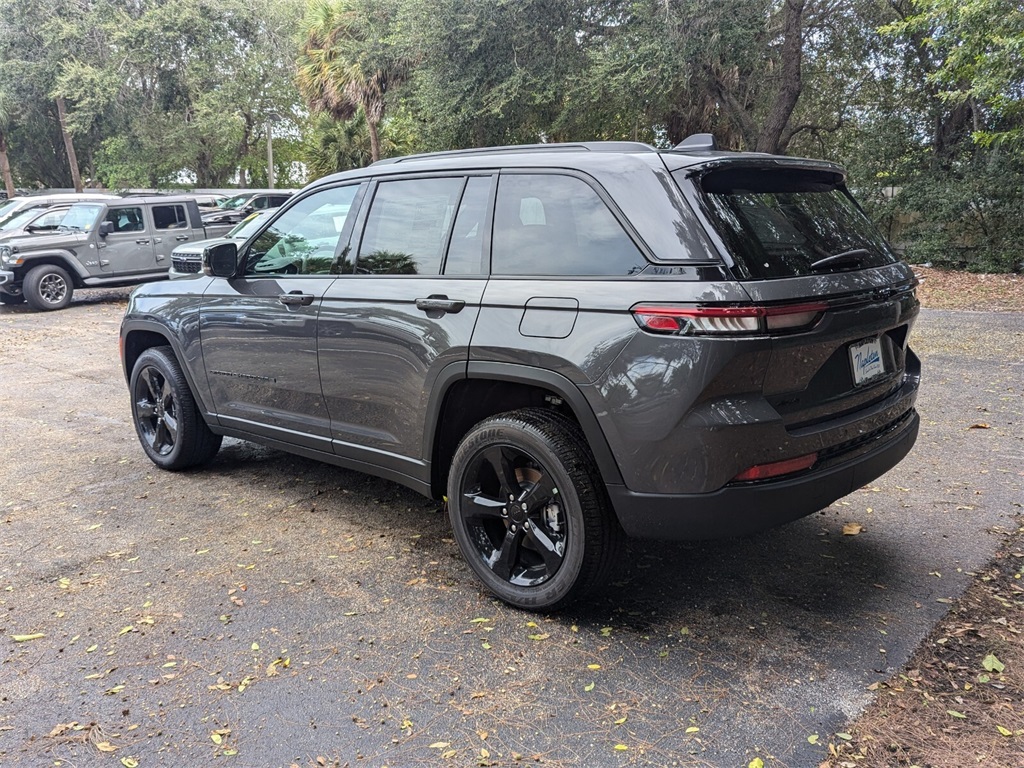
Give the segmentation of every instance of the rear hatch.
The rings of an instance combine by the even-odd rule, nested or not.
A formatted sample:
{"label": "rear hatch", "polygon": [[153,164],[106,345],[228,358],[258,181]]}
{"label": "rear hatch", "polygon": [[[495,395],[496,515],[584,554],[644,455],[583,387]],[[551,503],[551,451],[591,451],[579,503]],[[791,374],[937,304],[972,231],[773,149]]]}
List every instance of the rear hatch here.
{"label": "rear hatch", "polygon": [[789,434],[806,448],[819,451],[818,466],[910,418],[920,367],[906,341],[918,310],[913,271],[900,260],[846,189],[842,171],[834,166],[797,161],[746,159],[675,170],[673,175],[695,208],[702,212],[709,235],[725,255],[731,271],[755,305],[785,312],[787,307],[808,307],[815,312],[813,322],[773,333],[772,352],[763,387],[764,396],[778,412]]}

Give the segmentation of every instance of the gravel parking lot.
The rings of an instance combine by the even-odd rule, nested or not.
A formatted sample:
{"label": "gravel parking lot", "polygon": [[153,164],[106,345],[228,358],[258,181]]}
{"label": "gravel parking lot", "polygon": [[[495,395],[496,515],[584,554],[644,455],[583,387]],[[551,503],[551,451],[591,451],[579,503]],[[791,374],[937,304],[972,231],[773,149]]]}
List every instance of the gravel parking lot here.
{"label": "gravel parking lot", "polygon": [[0,306],[0,462],[0,761],[5,765],[243,766],[352,765],[746,766],[757,757],[767,766],[818,766],[846,724],[873,696],[867,687],[898,669],[1018,519],[1024,499],[1024,315],[924,310],[911,341],[924,361],[921,437],[912,455],[893,472],[809,519],[748,539],[694,544],[632,543],[617,580],[604,595],[568,613],[543,618],[509,608],[483,594],[459,555],[439,506],[395,484],[230,439],[207,470],[170,475],[154,468],[137,444],[117,355],[117,332],[126,292],[81,292],[66,311],[44,314]]}

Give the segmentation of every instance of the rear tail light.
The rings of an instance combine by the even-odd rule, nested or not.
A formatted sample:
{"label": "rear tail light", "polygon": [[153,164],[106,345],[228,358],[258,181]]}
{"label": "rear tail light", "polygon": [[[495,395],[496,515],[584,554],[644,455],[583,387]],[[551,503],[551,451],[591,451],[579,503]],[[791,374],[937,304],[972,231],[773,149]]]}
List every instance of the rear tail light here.
{"label": "rear tail light", "polygon": [[640,327],[654,333],[683,335],[753,335],[771,332],[800,330],[814,326],[828,307],[826,302],[817,302],[788,305],[706,306],[653,305],[637,305],[632,310],[633,315]]}
{"label": "rear tail light", "polygon": [[732,482],[736,482],[763,480],[808,469],[814,465],[818,457],[818,453],[812,453],[804,456],[765,464],[755,465],[737,475]]}

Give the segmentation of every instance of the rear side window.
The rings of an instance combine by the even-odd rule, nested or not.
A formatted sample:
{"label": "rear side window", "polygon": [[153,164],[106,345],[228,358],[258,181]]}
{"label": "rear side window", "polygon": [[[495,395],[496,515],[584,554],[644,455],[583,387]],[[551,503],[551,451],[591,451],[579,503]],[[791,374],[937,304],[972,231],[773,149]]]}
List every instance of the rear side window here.
{"label": "rear side window", "polygon": [[464,178],[423,178],[382,182],[378,185],[367,217],[355,271],[361,274],[405,274],[436,275],[440,273],[441,261],[448,234],[464,184]]}
{"label": "rear side window", "polygon": [[646,266],[646,260],[596,191],[580,178],[557,174],[507,174],[500,177],[497,196],[492,252],[492,275],[602,276],[636,274]]}
{"label": "rear side window", "polygon": [[152,208],[155,228],[159,230],[182,228],[188,228],[184,205],[164,205],[162,206],[155,206]]}
{"label": "rear side window", "polygon": [[448,275],[474,275],[486,273],[485,254],[485,240],[487,233],[487,219],[492,181],[491,177],[471,177],[468,181],[456,216],[446,259],[444,272]]}
{"label": "rear side window", "polygon": [[[798,169],[732,168],[711,172],[699,181],[712,223],[733,256],[740,277],[747,279],[766,279],[807,275],[831,271],[881,266],[898,260],[880,233],[850,196],[838,173]],[[831,257],[841,257],[831,266],[822,262]]]}

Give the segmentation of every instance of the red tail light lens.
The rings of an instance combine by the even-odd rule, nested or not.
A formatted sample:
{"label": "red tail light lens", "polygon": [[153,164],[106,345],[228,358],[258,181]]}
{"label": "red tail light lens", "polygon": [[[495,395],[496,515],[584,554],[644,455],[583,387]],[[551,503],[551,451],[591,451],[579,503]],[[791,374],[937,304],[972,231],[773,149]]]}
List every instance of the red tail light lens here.
{"label": "red tail light lens", "polygon": [[737,475],[732,481],[736,482],[762,480],[808,469],[817,461],[817,452],[803,456],[786,460],[753,466]]}
{"label": "red tail light lens", "polygon": [[671,305],[637,305],[631,311],[641,328],[654,333],[682,335],[754,335],[777,331],[789,331],[809,328],[816,324],[828,306],[824,301],[789,305],[708,306],[702,307]]}

